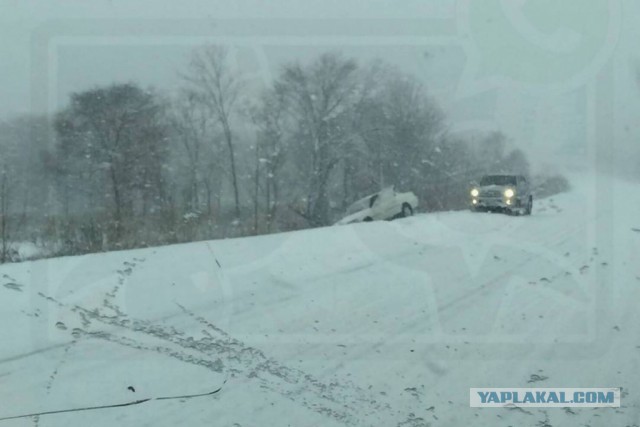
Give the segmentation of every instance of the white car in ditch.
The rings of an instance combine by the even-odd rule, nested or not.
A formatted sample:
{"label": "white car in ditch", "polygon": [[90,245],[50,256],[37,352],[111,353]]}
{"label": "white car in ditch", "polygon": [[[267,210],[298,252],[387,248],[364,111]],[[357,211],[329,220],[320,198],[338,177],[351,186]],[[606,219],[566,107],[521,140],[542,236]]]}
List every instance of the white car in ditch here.
{"label": "white car in ditch", "polygon": [[411,216],[418,205],[418,200],[415,194],[411,192],[400,193],[395,191],[393,187],[387,187],[381,191],[363,198],[350,205],[346,212],[346,216],[336,223],[336,225],[341,225],[359,222],[365,222],[377,220],[390,220],[404,217]]}

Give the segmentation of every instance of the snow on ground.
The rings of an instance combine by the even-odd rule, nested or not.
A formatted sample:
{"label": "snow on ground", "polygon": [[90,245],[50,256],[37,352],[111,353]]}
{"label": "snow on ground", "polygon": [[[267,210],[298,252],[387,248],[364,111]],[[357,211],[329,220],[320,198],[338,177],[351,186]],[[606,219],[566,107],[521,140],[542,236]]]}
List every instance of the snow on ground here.
{"label": "snow on ground", "polygon": [[[0,421],[2,425],[66,426],[71,425],[377,426],[480,425],[599,426],[640,424],[640,313],[640,193],[635,185],[598,176],[574,178],[572,192],[537,202],[531,217],[455,212],[419,215],[402,220],[334,227],[259,237],[196,243],[0,266],[0,403],[0,417],[60,409],[123,403],[149,397],[202,393],[222,387],[221,392],[205,397],[152,401],[132,406]],[[469,409],[469,387],[531,387],[623,387],[621,409]]]}

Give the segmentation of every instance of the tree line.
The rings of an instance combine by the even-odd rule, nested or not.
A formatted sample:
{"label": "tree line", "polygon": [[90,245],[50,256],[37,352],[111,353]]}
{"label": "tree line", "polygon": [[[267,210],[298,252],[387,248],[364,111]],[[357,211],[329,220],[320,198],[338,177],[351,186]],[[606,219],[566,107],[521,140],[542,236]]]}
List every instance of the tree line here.
{"label": "tree line", "polygon": [[336,53],[324,53],[308,63],[287,63],[267,88],[258,93],[244,84],[243,71],[234,67],[229,51],[216,45],[196,49],[180,77],[183,87],[175,96],[131,83],[118,83],[71,94],[68,105],[52,117],[28,116],[0,122],[0,262],[16,259],[15,243],[29,241],[53,255],[82,253],[327,226],[339,218],[352,201],[389,185],[416,193],[424,211],[466,208],[469,183],[484,173],[513,171],[528,174],[529,165],[522,150],[509,150],[507,136],[498,132],[475,135],[475,141],[452,134],[443,113],[418,80],[380,61],[364,64]]}

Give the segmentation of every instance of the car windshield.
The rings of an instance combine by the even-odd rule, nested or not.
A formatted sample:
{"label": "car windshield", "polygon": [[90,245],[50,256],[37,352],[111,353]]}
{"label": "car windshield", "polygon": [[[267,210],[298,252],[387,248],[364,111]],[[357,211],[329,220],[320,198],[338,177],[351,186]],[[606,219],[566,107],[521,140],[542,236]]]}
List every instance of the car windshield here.
{"label": "car windshield", "polygon": [[516,177],[508,175],[491,175],[489,176],[485,176],[481,179],[480,184],[482,186],[497,185],[501,186],[508,185],[516,185]]}
{"label": "car windshield", "polygon": [[172,426],[489,427],[640,426],[640,0],[0,0],[0,427]]}
{"label": "car windshield", "polygon": [[370,197],[366,197],[359,200],[350,205],[346,210],[347,214],[352,214],[363,210],[369,207],[369,203]]}

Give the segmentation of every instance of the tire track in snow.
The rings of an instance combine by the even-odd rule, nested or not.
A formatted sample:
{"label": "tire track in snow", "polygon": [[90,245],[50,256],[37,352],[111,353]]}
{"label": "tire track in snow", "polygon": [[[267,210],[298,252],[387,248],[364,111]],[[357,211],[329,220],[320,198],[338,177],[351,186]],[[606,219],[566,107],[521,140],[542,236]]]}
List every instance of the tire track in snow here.
{"label": "tire track in snow", "polygon": [[[439,311],[441,315],[445,312],[450,312],[452,309],[457,308],[470,300],[474,300],[479,297],[495,291],[496,286],[502,283],[501,280],[519,270],[524,266],[528,264],[539,257],[534,254],[527,257],[511,268],[504,270],[498,275],[483,283],[475,289],[467,292],[450,300],[443,304],[438,305]],[[568,230],[558,236],[557,234],[555,240],[547,247],[555,247],[567,242],[570,238],[580,230],[576,228]],[[455,313],[450,314],[455,316]]]}
{"label": "tire track in snow", "polygon": [[[308,409],[350,426],[388,424],[389,420],[398,419],[404,415],[393,411],[388,403],[378,401],[376,396],[352,383],[335,381],[327,383],[301,370],[289,367],[265,355],[261,350],[247,345],[231,336],[204,318],[179,305],[182,312],[203,326],[202,334],[206,337],[197,339],[175,330],[144,321],[123,316],[105,316],[94,310],[90,310],[77,306],[69,307],[61,302],[41,294],[44,298],[79,315],[83,324],[90,326],[86,330],[77,328],[72,331],[75,338],[87,337],[104,340],[138,350],[155,351],[186,363],[196,364],[219,373],[223,371],[257,381],[260,387],[301,405]],[[116,328],[162,341],[165,345],[144,343],[139,339],[123,336],[102,330],[91,330],[95,323]],[[210,356],[216,356],[216,361],[212,360]],[[194,354],[206,355],[200,358]]]}
{"label": "tire track in snow", "polygon": [[[390,416],[391,410],[390,405],[378,402],[370,393],[350,382],[331,382],[327,384],[314,377],[298,369],[288,367],[268,357],[260,350],[246,345],[240,341],[233,338],[225,332],[204,318],[195,314],[180,305],[182,310],[209,330],[218,334],[228,341],[230,345],[236,346],[243,351],[250,351],[259,362],[252,361],[251,368],[247,377],[252,378],[260,378],[263,385],[282,395],[296,402],[301,395],[310,394],[314,397],[320,397],[345,408],[354,410],[356,414],[364,414],[371,415],[378,413]],[[326,408],[319,408],[318,412],[324,413],[341,421],[348,420],[339,412]],[[286,384],[277,384],[276,388],[264,374],[284,380]],[[285,393],[281,390],[283,386],[291,385]],[[302,397],[304,404],[308,407],[306,397]],[[377,422],[381,421],[379,416]],[[312,405],[311,410],[316,405]]]}

